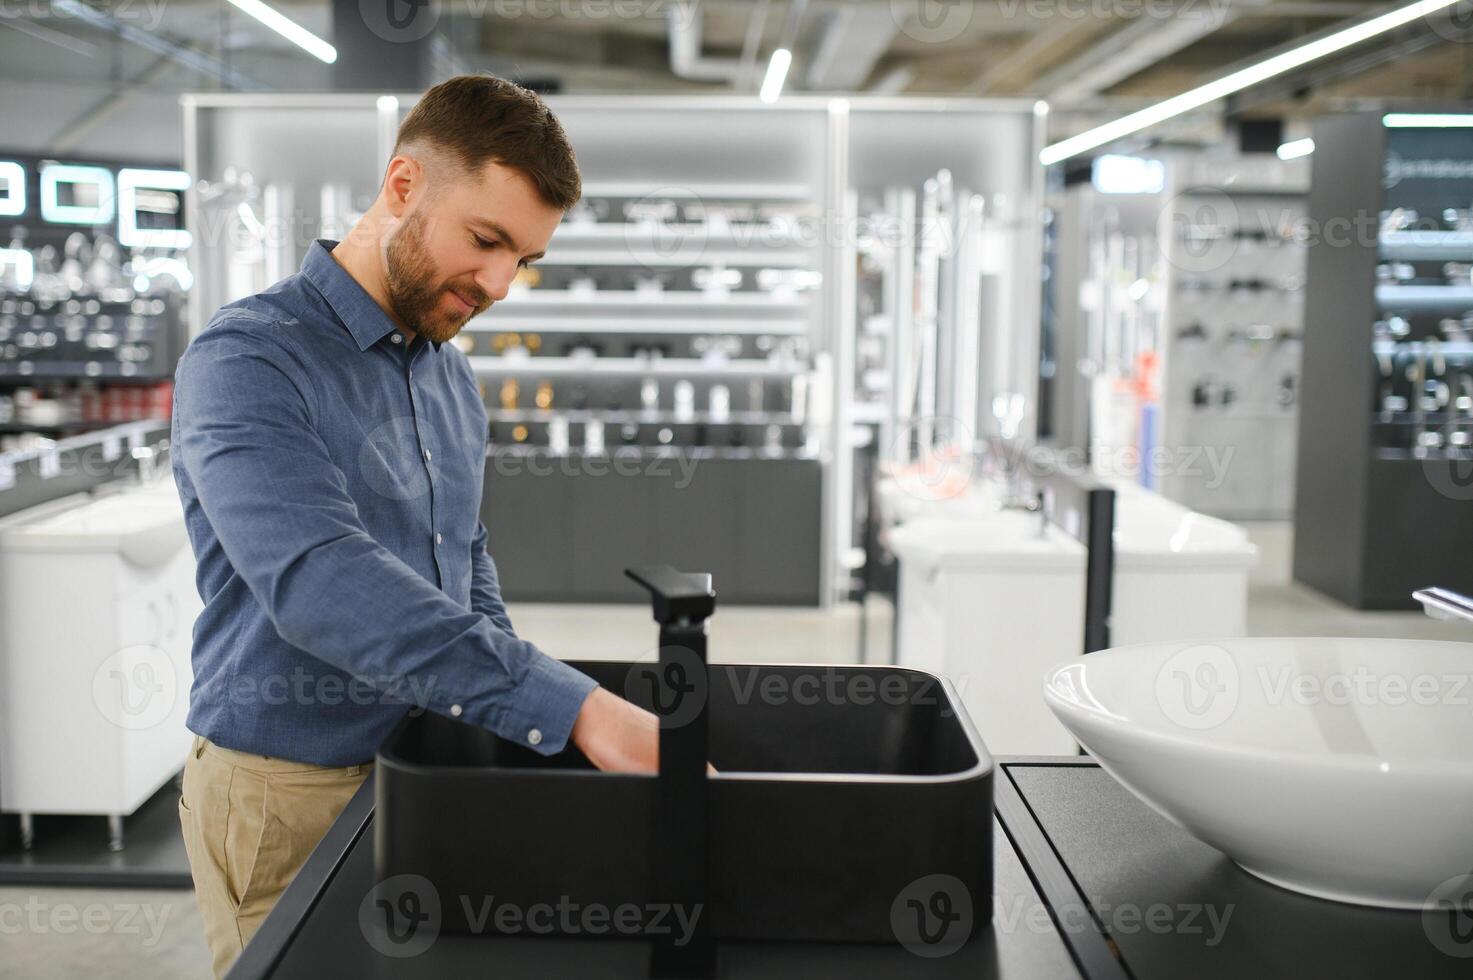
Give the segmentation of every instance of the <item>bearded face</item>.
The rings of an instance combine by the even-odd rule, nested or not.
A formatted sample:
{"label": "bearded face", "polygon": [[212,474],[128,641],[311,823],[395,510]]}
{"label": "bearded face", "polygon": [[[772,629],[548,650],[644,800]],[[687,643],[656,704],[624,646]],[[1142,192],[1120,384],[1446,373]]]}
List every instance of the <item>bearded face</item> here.
{"label": "bearded face", "polygon": [[519,272],[544,255],[563,212],[545,202],[529,176],[493,161],[469,173],[427,153],[423,169],[403,168],[388,178],[404,195],[394,228],[380,243],[385,309],[404,327],[432,342],[442,343],[455,337],[468,321],[505,296]]}
{"label": "bearded face", "polygon": [[389,243],[386,253],[386,287],[392,312],[404,325],[429,341],[442,343],[455,337],[469,320],[489,308],[493,300],[469,277],[455,281],[443,280],[427,241],[425,215],[417,211],[406,216]]}

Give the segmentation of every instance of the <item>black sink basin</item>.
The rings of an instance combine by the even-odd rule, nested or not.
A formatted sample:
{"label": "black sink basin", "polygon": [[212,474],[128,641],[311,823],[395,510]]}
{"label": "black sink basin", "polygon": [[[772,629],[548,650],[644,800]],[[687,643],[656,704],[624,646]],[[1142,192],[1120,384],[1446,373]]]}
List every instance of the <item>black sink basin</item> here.
{"label": "black sink basin", "polygon": [[[922,672],[891,666],[782,666],[714,665],[708,675],[709,759],[720,772],[706,780],[706,925],[719,938],[894,942],[903,891],[928,875],[953,875],[984,925],[991,907],[992,762],[949,684]],[[486,899],[524,911],[538,904],[646,908],[654,901],[651,873],[660,780],[655,776],[599,773],[574,747],[549,759],[485,731],[435,714],[407,716],[380,750],[376,780],[375,861],[379,881],[403,874],[421,875],[438,892],[443,931],[523,932],[529,924],[503,929],[486,912]],[[573,664],[603,686],[654,711],[651,663],[587,662]],[[571,933],[554,915],[548,932]]]}

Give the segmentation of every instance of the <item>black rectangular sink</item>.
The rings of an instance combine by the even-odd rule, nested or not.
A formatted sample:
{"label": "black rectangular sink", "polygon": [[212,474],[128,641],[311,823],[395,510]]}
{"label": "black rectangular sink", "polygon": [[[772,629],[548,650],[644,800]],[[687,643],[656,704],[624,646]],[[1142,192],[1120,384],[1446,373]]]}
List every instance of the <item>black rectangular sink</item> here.
{"label": "black rectangular sink", "polygon": [[[706,909],[711,934],[726,939],[897,942],[916,882],[938,874],[955,878],[984,928],[991,910],[992,762],[949,684],[927,673],[889,666],[712,665],[707,672],[708,757],[719,772],[705,781]],[[379,751],[376,781],[375,860],[378,881],[405,874],[422,876],[438,892],[442,931],[498,932],[498,922],[484,914],[485,898],[524,910],[538,904],[648,908],[655,900],[651,867],[662,842],[656,829],[661,777],[598,772],[574,747],[548,758],[470,725],[428,712],[407,716]],[[654,711],[656,663],[582,662],[572,664],[612,691]],[[548,932],[564,932],[555,915]]]}

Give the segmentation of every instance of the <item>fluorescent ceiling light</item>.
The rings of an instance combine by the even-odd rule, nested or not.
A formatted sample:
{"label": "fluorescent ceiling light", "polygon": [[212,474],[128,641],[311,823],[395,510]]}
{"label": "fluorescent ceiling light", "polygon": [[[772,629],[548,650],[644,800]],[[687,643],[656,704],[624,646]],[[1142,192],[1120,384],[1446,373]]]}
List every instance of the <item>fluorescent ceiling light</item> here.
{"label": "fluorescent ceiling light", "polygon": [[775,103],[782,89],[791,61],[791,51],[786,48],[777,48],[772,54],[766,74],[760,90],[760,98],[765,103]]}
{"label": "fluorescent ceiling light", "polygon": [[1105,154],[1094,159],[1092,166],[1092,183],[1096,191],[1106,194],[1156,194],[1163,191],[1165,183],[1165,171],[1163,161],[1123,155]]}
{"label": "fluorescent ceiling light", "polygon": [[259,0],[229,0],[234,6],[325,63],[332,64],[337,60],[337,52],[333,46]]}
{"label": "fluorescent ceiling light", "polygon": [[[41,174],[41,212],[43,220],[55,223],[97,226],[111,223],[115,212],[115,193],[112,173],[107,169],[89,166],[51,164],[43,166]],[[95,187],[96,202],[83,204],[62,204],[60,198],[60,187],[64,184]]]}
{"label": "fluorescent ceiling light", "polygon": [[1466,128],[1473,127],[1473,115],[1459,114],[1437,114],[1391,113],[1383,116],[1383,125],[1390,128]]}
{"label": "fluorescent ceiling light", "polygon": [[158,190],[182,193],[190,184],[189,175],[182,171],[126,168],[119,171],[117,176],[120,244],[131,247],[149,247],[187,250],[192,240],[189,231],[182,229],[161,229],[139,228],[137,221],[139,190]]}
{"label": "fluorescent ceiling light", "polygon": [[1324,36],[1146,108],[1046,147],[1040,154],[1041,163],[1050,165],[1124,137],[1220,99],[1454,5],[1463,0],[1420,0],[1413,3]]}
{"label": "fluorescent ceiling light", "polygon": [[1303,157],[1312,154],[1315,148],[1314,139],[1306,137],[1281,144],[1276,152],[1279,159],[1286,161]]}
{"label": "fluorescent ceiling light", "polygon": [[0,184],[3,184],[3,197],[0,197],[0,216],[19,216],[25,213],[26,206],[27,190],[24,169],[20,163],[12,161],[0,161]]}

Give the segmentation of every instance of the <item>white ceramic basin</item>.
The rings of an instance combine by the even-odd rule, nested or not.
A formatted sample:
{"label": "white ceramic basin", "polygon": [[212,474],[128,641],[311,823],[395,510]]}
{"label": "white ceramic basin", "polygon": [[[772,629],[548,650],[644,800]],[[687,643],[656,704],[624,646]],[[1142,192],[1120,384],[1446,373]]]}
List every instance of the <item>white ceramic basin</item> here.
{"label": "white ceramic basin", "polygon": [[1142,800],[1261,879],[1328,900],[1418,910],[1446,893],[1450,878],[1472,881],[1473,857],[1473,643],[1370,639],[1256,638],[1120,647],[1054,669],[1045,677],[1045,703],[1099,763]]}
{"label": "white ceramic basin", "polygon": [[1198,513],[1127,481],[1113,481],[1111,485],[1116,489],[1114,541],[1117,560],[1122,567],[1142,567],[1150,565],[1181,566],[1184,558],[1194,567],[1252,567],[1257,562],[1257,550],[1241,527],[1221,519]]}
{"label": "white ceramic basin", "polygon": [[136,489],[90,500],[55,514],[49,513],[8,530],[0,539],[0,548],[11,551],[42,552],[79,552],[118,553],[136,567],[149,568],[161,565],[187,544],[182,506],[178,498],[159,490]]}

